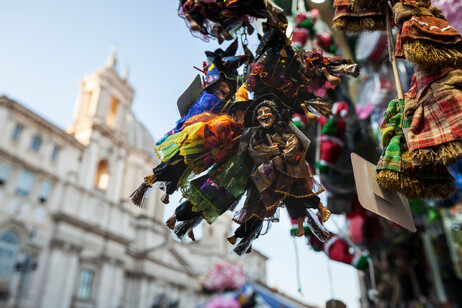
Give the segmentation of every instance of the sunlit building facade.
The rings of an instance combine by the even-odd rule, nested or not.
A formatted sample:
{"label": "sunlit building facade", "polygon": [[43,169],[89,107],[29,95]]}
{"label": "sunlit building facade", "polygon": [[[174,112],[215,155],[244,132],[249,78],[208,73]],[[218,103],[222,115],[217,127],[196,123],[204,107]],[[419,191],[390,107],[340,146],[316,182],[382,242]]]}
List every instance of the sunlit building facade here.
{"label": "sunlit building facade", "polygon": [[[5,307],[81,308],[150,307],[159,298],[167,298],[179,307],[193,307],[207,300],[211,296],[200,293],[200,278],[213,263],[225,261],[235,261],[225,237],[232,234],[231,218],[225,214],[212,227],[204,226],[201,239],[195,242],[179,243],[173,240],[169,230],[163,224],[163,206],[160,202],[160,191],[153,190],[143,209],[133,206],[127,198],[142,179],[158,161],[153,152],[154,139],[144,126],[133,117],[131,109],[134,91],[126,79],[117,73],[115,56],[111,56],[105,66],[84,77],[80,84],[80,93],[77,99],[72,122],[68,130],[62,130],[22,105],[4,96],[0,100],[0,306]],[[245,263],[246,273],[251,280],[265,284],[266,276],[266,257],[257,251],[237,261]]]}

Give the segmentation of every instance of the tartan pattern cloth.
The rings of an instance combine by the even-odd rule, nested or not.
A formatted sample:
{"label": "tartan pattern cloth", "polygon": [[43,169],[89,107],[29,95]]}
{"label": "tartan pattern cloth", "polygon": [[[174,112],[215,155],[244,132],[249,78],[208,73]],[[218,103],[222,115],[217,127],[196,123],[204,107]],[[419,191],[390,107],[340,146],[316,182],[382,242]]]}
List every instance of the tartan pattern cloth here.
{"label": "tartan pattern cloth", "polygon": [[387,169],[401,173],[419,180],[453,181],[452,177],[449,173],[447,167],[441,166],[416,166],[404,157],[408,149],[402,128],[409,128],[410,120],[403,116],[405,105],[405,100],[396,99],[391,101],[384,115],[384,120],[380,126],[380,130],[382,135],[383,152],[376,168],[377,172]]}
{"label": "tartan pattern cloth", "polygon": [[380,130],[382,137],[383,152],[375,170],[379,171],[385,169],[387,169],[410,175],[415,172],[413,166],[410,162],[403,158],[403,154],[407,151],[407,147],[402,128],[402,124],[406,125],[410,124],[404,120],[403,124],[404,100],[395,99],[391,101],[385,112],[383,122],[380,126]]}
{"label": "tartan pattern cloth", "polygon": [[439,72],[417,71],[413,80],[412,90],[405,95],[408,97],[416,100],[417,107],[412,117],[409,134],[409,142],[408,146],[410,151],[423,148],[436,146],[462,138],[462,91],[455,87],[462,87],[462,84],[450,84],[458,77],[462,80],[462,70],[449,70],[447,69]]}

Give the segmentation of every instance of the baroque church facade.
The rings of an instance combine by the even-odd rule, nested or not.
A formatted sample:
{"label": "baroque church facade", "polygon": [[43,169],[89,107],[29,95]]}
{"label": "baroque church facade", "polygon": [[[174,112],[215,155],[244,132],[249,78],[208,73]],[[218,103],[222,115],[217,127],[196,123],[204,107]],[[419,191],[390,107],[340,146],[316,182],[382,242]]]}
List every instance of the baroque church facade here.
{"label": "baroque church facade", "polygon": [[0,307],[54,308],[73,307],[77,308],[150,307],[158,298],[167,298],[182,307],[194,307],[211,297],[200,292],[199,280],[213,263],[227,261],[243,262],[248,279],[265,285],[266,281],[266,257],[256,251],[242,258],[237,258],[230,254],[231,245],[226,242],[226,236],[232,234],[231,218],[225,214],[212,227],[204,225],[202,239],[195,242],[181,243],[174,241],[169,230],[163,225],[163,206],[160,202],[160,192],[154,189],[143,210],[132,205],[128,197],[143,176],[150,173],[150,167],[158,163],[153,151],[154,139],[147,130],[133,115],[131,108],[134,91],[126,79],[117,73],[115,56],[111,56],[105,66],[84,77],[80,84],[80,94],[76,102],[73,120],[68,130],[62,130],[22,105],[4,96],[0,98],[0,231]]}

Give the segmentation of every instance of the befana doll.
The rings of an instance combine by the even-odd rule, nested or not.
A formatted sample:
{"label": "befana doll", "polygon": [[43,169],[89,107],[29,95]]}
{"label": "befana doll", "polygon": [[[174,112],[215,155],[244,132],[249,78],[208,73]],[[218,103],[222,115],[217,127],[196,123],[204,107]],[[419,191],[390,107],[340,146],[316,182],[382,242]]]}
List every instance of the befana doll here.
{"label": "befana doll", "polygon": [[250,23],[253,18],[267,18],[268,22],[274,27],[280,28],[285,30],[288,24],[287,19],[281,10],[274,6],[267,0],[180,0],[178,11],[178,15],[184,19],[188,27],[193,35],[207,41],[211,38],[217,39],[220,45],[225,40],[233,40],[238,29],[245,27],[248,33],[252,34],[254,30]]}
{"label": "befana doll", "polygon": [[[177,190],[180,179],[185,176],[185,172],[197,171],[201,168],[204,170],[212,165],[214,158],[211,154],[198,157],[220,144],[231,142],[233,135],[221,133],[226,129],[230,129],[236,137],[243,124],[234,121],[228,117],[217,119],[217,114],[223,113],[227,100],[235,94],[237,84],[236,79],[229,78],[222,72],[216,71],[212,72],[213,68],[207,73],[208,83],[198,98],[192,104],[188,110],[177,123],[176,127],[157,142],[155,148],[159,157],[163,161],[154,168],[152,174],[145,177],[143,183],[134,191],[130,197],[134,205],[141,206],[147,191],[156,183],[162,187],[166,193],[161,200],[165,204],[169,203],[169,196]],[[230,140],[225,138],[230,136]],[[193,170],[194,165],[197,169]]]}
{"label": "befana doll", "polygon": [[[293,112],[276,96],[272,94],[267,94],[259,97],[250,105],[246,112],[244,123],[249,129],[245,131],[241,140],[238,153],[244,153],[249,156],[254,166],[250,176],[254,187],[253,193],[248,193],[248,199],[242,209],[235,214],[234,221],[246,227],[237,229],[233,237],[229,238],[230,243],[236,243],[237,237],[242,239],[233,250],[238,254],[245,252],[250,247],[251,241],[259,235],[250,230],[253,226],[256,231],[261,230],[261,222],[265,220],[277,221],[276,210],[281,204],[285,205],[291,217],[297,221],[299,225],[297,236],[302,236],[304,232],[303,224],[307,219],[315,234],[323,241],[330,237],[330,233],[326,232],[315,220],[308,209],[311,208],[318,209],[323,221],[327,221],[331,212],[323,206],[318,195],[325,190],[314,178],[305,160],[307,148],[296,135],[289,124]],[[244,242],[246,247],[242,247]]]}
{"label": "befana doll", "polygon": [[[237,147],[230,143],[231,149],[224,149],[227,153],[225,163],[217,159],[217,163],[210,168],[207,173],[197,178],[187,179],[180,182],[179,189],[186,200],[177,207],[174,214],[166,221],[166,225],[171,229],[177,238],[181,240],[187,232],[190,238],[194,240],[194,234],[192,231],[204,218],[207,223],[211,224],[221,215],[228,210],[233,209],[247,189],[247,185],[250,180],[250,168],[248,162],[241,156],[235,154]],[[231,118],[236,122],[242,124],[245,110],[252,101],[245,100],[232,103],[227,110],[227,115],[221,116]],[[216,152],[216,156],[222,155],[222,150]]]}

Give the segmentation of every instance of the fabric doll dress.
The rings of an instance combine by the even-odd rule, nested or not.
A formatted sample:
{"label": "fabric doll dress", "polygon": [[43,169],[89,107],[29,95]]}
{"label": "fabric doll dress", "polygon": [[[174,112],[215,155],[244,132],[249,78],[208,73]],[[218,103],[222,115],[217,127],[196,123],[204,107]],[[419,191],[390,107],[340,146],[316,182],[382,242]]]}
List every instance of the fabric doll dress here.
{"label": "fabric doll dress", "polygon": [[382,188],[401,192],[408,198],[445,198],[449,196],[454,189],[453,184],[454,180],[445,166],[414,166],[408,156],[408,147],[404,135],[403,128],[409,128],[409,121],[403,115],[405,108],[403,99],[391,101],[385,113],[383,122],[380,129],[382,135],[383,153],[377,166],[377,179],[378,183]]}
{"label": "fabric doll dress", "polygon": [[328,89],[333,89],[337,86],[331,85],[322,72],[324,66],[328,71],[330,66],[346,63],[346,60],[339,57],[324,57],[322,49],[316,49],[312,51],[301,49],[296,51],[291,47],[286,47],[287,57],[281,57],[279,48],[271,48],[264,53],[255,63],[251,64],[252,69],[249,79],[250,88],[255,92],[255,97],[261,96],[269,92],[274,94],[281,98],[286,105],[294,109],[295,112],[304,113],[299,104],[307,100],[325,96]]}
{"label": "fabric doll dress", "polygon": [[202,212],[204,218],[210,225],[221,215],[225,212],[234,208],[246,190],[250,179],[250,173],[251,169],[245,159],[242,155],[234,155],[227,161],[221,165],[214,167],[205,175],[191,181],[185,181],[180,188],[184,197],[188,199],[193,205],[192,210],[196,212]]}
{"label": "fabric doll dress", "polygon": [[[253,217],[257,217],[266,220],[271,220],[280,202],[287,198],[303,199],[314,196],[325,190],[322,187],[313,177],[305,161],[305,157],[306,151],[303,150],[299,139],[292,133],[277,133],[271,135],[272,142],[278,145],[284,162],[282,166],[273,165],[272,156],[269,152],[270,145],[264,142],[258,143],[254,137],[248,145],[248,153],[254,164],[254,169],[251,174],[252,181],[259,193],[259,199],[244,207],[235,215],[234,220],[239,223],[244,222]],[[301,201],[298,206],[305,208],[305,204]]]}
{"label": "fabric doll dress", "polygon": [[[163,143],[168,137],[181,131],[187,121],[193,117],[202,113],[209,112],[209,113],[218,114],[224,106],[224,102],[216,97],[214,94],[210,94],[204,90],[201,94],[191,106],[187,114],[178,120],[175,128],[170,131],[162,138],[157,141],[156,145],[158,146]],[[198,122],[197,119],[194,123]]]}
{"label": "fabric doll dress", "polygon": [[[218,116],[211,113],[203,113],[191,118],[186,122],[180,132],[169,136],[159,145],[155,148],[158,154],[163,161],[167,161],[179,153],[187,166],[187,170],[185,170],[181,180],[179,180],[180,184],[193,172],[197,174],[209,168],[214,163],[218,163],[226,161],[232,151],[232,145],[238,141],[235,138],[241,134],[242,130],[242,124],[234,121],[229,115]],[[220,152],[215,156],[211,155],[210,151],[215,148],[219,148]]]}
{"label": "fabric doll dress", "polygon": [[406,115],[410,120],[409,143],[410,159],[424,165],[435,165],[440,164],[447,165],[459,159],[462,155],[462,70],[445,69],[434,71],[429,71],[417,70],[414,76],[410,90],[406,95]]}

